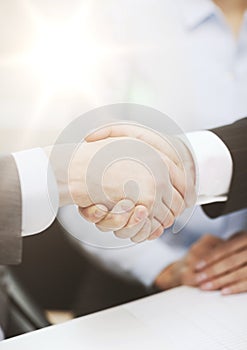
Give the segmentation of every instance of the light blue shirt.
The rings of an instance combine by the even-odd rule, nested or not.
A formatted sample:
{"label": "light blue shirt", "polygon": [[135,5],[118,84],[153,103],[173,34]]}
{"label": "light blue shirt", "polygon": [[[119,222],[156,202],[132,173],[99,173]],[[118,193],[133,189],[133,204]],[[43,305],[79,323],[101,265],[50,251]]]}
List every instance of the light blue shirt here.
{"label": "light blue shirt", "polygon": [[[198,104],[202,104],[205,109],[205,118],[208,119],[208,127],[224,124],[234,118],[246,117],[247,113],[247,13],[245,13],[241,29],[238,38],[235,37],[228,24],[221,10],[210,0],[190,0],[184,1],[178,0],[181,4],[182,19],[185,27],[186,43],[188,54],[193,65],[191,74],[195,80],[194,84],[201,88],[196,89],[196,100]],[[211,119],[215,116],[215,122]]]}
{"label": "light blue shirt", "polygon": [[[221,10],[210,0],[189,0],[185,1],[177,0],[179,6],[187,40],[185,44],[188,58],[194,64],[190,65],[192,80],[194,87],[194,100],[197,105],[203,106],[200,115],[197,119],[204,119],[207,127],[214,127],[218,125],[233,121],[232,119],[243,117],[247,115],[247,12],[245,14],[241,30],[237,39],[233,34]],[[181,242],[183,246],[188,246],[200,236],[206,233],[210,233],[223,237],[227,237],[231,234],[247,227],[247,211],[245,210],[212,220],[206,217],[202,212],[201,208],[197,208],[194,213],[192,218],[178,236],[174,238],[167,232],[162,239],[176,245]]]}

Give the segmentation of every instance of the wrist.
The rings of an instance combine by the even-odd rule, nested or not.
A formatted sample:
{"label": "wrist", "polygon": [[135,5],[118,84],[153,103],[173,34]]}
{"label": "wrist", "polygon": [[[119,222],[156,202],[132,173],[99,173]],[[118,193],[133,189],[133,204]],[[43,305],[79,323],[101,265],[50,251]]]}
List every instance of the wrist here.
{"label": "wrist", "polygon": [[[77,145],[73,144],[66,144],[64,145],[57,145],[45,147],[43,149],[46,154],[48,158],[56,180],[57,184],[58,191],[59,197],[59,207],[72,204],[87,204],[88,201],[81,201],[82,198],[86,198],[85,179],[84,169],[87,167],[85,165],[87,162],[85,158],[86,152],[80,152],[80,157],[75,157]],[[79,197],[78,188],[80,188],[80,202],[78,198]],[[80,187],[77,186],[80,182]]]}

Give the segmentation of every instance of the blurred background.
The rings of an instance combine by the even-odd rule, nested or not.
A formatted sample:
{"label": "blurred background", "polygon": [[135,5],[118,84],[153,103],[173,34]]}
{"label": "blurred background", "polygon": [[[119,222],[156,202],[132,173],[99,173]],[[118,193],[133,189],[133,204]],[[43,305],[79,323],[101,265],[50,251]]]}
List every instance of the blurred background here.
{"label": "blurred background", "polygon": [[[132,102],[146,105],[157,109],[171,117],[185,131],[209,128],[228,123],[247,115],[247,79],[246,16],[241,15],[240,21],[245,20],[236,37],[231,30],[229,21],[215,4],[220,1],[204,0],[146,0],[0,0],[0,148],[2,153],[53,144],[62,130],[73,120],[87,111],[103,105],[121,102]],[[63,310],[71,312],[71,317],[85,314],[124,302],[153,292],[152,286],[146,285],[138,275],[147,270],[158,255],[148,247],[147,252],[132,261],[133,253],[123,254],[122,259],[127,279],[112,273],[110,264],[120,269],[116,259],[108,260],[108,268],[105,269],[101,259],[99,264],[94,258],[99,252],[87,253],[71,240],[56,221],[53,226],[41,234],[24,238],[23,263],[16,267],[11,267],[11,274],[21,287],[42,310]],[[212,221],[208,227],[228,234],[236,230],[247,214],[243,214],[235,219]],[[187,227],[191,236],[190,244],[201,234],[205,233],[205,221],[198,209],[191,225]],[[29,326],[23,327],[23,321],[18,323],[14,312],[9,329],[9,336],[32,330]],[[172,255],[179,243],[179,239],[172,245]],[[135,279],[131,274],[136,264],[137,268]],[[162,249],[162,254],[167,257],[167,251]],[[170,242],[160,242],[163,247]],[[42,322],[34,327],[42,327]]]}
{"label": "blurred background", "polygon": [[[147,3],[142,5],[139,0],[133,4],[129,1],[123,2],[108,0],[101,1],[91,0],[50,0],[0,0],[0,121],[1,135],[0,146],[2,151],[14,151],[30,147],[41,146],[53,143],[61,130],[72,120],[92,108],[115,102],[134,102],[152,106],[170,115],[181,124],[181,120],[186,119],[186,115],[192,115],[192,104],[188,96],[190,80],[186,78],[186,90],[181,77],[186,75],[183,65],[185,58],[174,39],[178,30],[177,19],[171,18],[162,3],[152,8],[154,21],[150,26],[145,26],[149,21],[150,9]],[[196,128],[196,118],[190,124],[190,128]],[[184,109],[178,108],[177,95]],[[157,92],[161,86],[162,94]]]}
{"label": "blurred background", "polygon": [[101,38],[104,34],[95,27],[97,21],[96,17],[92,20],[95,2],[88,0],[54,1],[43,0],[12,0],[8,1],[0,0],[0,118],[1,138],[0,143],[1,151],[13,151],[29,147],[46,145],[53,143],[60,131],[72,120],[86,111],[107,101],[104,91],[99,94],[99,86],[107,62],[109,66],[113,50],[117,51],[111,43],[102,42]]}

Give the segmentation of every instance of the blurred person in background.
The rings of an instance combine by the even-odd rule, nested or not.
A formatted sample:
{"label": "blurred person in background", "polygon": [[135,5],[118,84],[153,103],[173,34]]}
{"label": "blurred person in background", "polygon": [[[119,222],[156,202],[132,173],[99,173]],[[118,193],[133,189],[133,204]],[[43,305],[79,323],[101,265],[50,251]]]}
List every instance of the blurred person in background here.
{"label": "blurred person in background", "polygon": [[[186,131],[214,127],[218,126],[222,123],[230,123],[247,113],[247,47],[246,43],[247,29],[246,17],[247,1],[214,1],[208,0],[192,1],[156,1],[151,3],[147,1],[129,1],[108,4],[108,8],[103,3],[104,12],[99,10],[96,16],[99,30],[102,34],[102,41],[112,34],[117,47],[121,48],[110,69],[103,76],[109,84],[102,91],[112,90],[113,97],[126,87],[125,97],[119,97],[121,101],[132,102],[149,105],[167,113]],[[111,250],[98,249],[82,243],[83,249],[90,253],[92,258],[98,257],[99,262],[117,274],[140,281],[149,290],[153,287],[163,290],[182,284],[200,286],[204,289],[223,289],[229,282],[210,284],[206,285],[207,276],[199,275],[195,264],[215,246],[229,239],[236,233],[247,228],[247,214],[246,210],[215,219],[208,219],[198,206],[189,221],[181,232],[175,236],[168,229],[163,236],[154,242],[146,242],[130,248]],[[67,208],[72,211],[67,220],[67,230],[74,230],[69,218],[73,213],[73,208]],[[229,267],[225,267],[224,273],[229,274]],[[110,14],[109,19],[106,14],[108,9]],[[244,279],[247,273],[243,270]],[[243,246],[245,241],[242,236]]]}
{"label": "blurred person in background", "polygon": [[[2,107],[6,117],[3,124],[2,150],[14,151],[28,147],[40,146],[53,143],[58,133],[76,116],[91,108],[118,102],[132,102],[151,106],[167,114],[177,122],[186,132],[206,128],[212,128],[232,122],[237,118],[246,116],[247,107],[246,22],[246,1],[215,1],[207,0],[145,1],[141,0],[100,2],[88,0],[84,1],[57,2],[25,1],[21,4],[17,1],[2,2],[1,59],[0,72],[3,84],[0,92]],[[83,251],[89,253],[91,258],[98,257],[101,265],[123,277],[140,282],[145,288],[137,294],[120,290],[109,293],[110,284],[99,274],[86,272],[81,293],[77,293],[82,303],[76,313],[87,312],[88,296],[93,300],[87,277],[97,285],[103,285],[99,292],[104,294],[105,300],[101,300],[100,308],[124,301],[127,294],[129,299],[149,292],[154,285],[163,290],[182,283],[176,275],[176,281],[170,279],[175,273],[170,274],[172,264],[179,276],[184,257],[192,245],[208,232],[226,239],[235,232],[246,228],[246,211],[231,214],[223,218],[209,220],[198,206],[190,221],[179,235],[174,235],[167,232],[157,241],[144,243],[128,248],[109,251],[82,245]],[[69,231],[73,230],[73,212],[66,225]],[[90,231],[81,221],[82,229]],[[91,282],[91,290],[96,290]]]}

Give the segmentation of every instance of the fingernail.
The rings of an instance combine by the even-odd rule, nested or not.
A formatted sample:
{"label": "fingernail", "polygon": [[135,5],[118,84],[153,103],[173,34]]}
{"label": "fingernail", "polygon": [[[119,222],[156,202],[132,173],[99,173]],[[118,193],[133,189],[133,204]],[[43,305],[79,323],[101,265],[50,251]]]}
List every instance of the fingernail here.
{"label": "fingernail", "polygon": [[95,212],[95,217],[98,218],[99,218],[105,215],[102,211],[97,209]]}
{"label": "fingernail", "polygon": [[143,220],[143,219],[147,218],[148,215],[147,214],[146,210],[142,209],[138,209],[135,214],[135,215],[139,220]]}
{"label": "fingernail", "polygon": [[213,284],[210,282],[208,282],[203,284],[199,287],[203,290],[209,290],[213,288]]}
{"label": "fingernail", "polygon": [[199,261],[196,265],[196,269],[199,270],[205,267],[206,266],[206,262],[203,260]]}
{"label": "fingernail", "polygon": [[207,279],[207,277],[208,277],[206,273],[201,273],[196,276],[196,281],[198,282],[202,282],[202,281]]}
{"label": "fingernail", "polygon": [[227,295],[231,294],[231,289],[229,288],[224,288],[221,290],[221,294],[223,295]]}
{"label": "fingernail", "polygon": [[122,210],[127,212],[133,209],[134,206],[133,202],[132,202],[128,200],[124,201],[121,203],[121,208]]}

